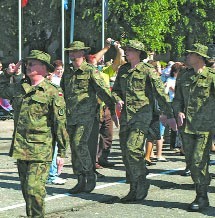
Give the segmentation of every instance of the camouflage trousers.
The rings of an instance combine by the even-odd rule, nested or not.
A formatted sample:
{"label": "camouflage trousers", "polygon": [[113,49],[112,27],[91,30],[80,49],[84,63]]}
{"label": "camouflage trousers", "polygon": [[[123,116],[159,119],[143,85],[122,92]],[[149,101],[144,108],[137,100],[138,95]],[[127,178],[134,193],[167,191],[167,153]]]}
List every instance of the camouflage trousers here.
{"label": "camouflage trousers", "polygon": [[73,170],[74,174],[78,175],[81,174],[86,174],[93,171],[93,165],[91,155],[88,146],[88,141],[92,130],[93,124],[93,120],[92,122],[88,122],[83,124],[79,123],[75,125],[69,125],[67,129],[70,139],[71,155]]}
{"label": "camouflage trousers", "polygon": [[209,166],[210,156],[209,156],[212,139],[211,135],[207,132],[203,134],[190,134],[182,132],[181,134],[182,138],[183,146],[185,153],[185,155],[186,167],[190,169],[191,173],[192,180],[193,180],[195,184],[205,185],[209,185],[210,183]]}
{"label": "camouflage trousers", "polygon": [[20,181],[21,181],[21,185],[22,193],[26,203],[26,213],[28,217],[41,218],[45,217],[45,201],[46,191],[45,186],[49,173],[51,162],[37,162],[33,161],[17,160],[17,164]]}
{"label": "camouflage trousers", "polygon": [[132,128],[128,126],[121,126],[119,135],[120,141],[120,145],[122,152],[122,154],[123,162],[126,168],[126,172],[128,175],[131,182],[136,182],[139,176],[143,176],[146,177],[146,169],[144,157],[144,153],[143,149],[145,136],[144,131],[137,128]]}

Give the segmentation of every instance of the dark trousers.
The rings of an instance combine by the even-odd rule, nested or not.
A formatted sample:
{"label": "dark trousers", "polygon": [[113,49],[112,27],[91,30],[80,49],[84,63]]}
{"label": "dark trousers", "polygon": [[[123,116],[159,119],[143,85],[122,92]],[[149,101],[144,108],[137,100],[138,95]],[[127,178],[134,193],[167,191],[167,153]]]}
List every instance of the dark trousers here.
{"label": "dark trousers", "polygon": [[88,146],[91,158],[93,165],[94,172],[96,170],[95,167],[95,165],[97,161],[97,155],[98,145],[99,129],[99,123],[98,118],[95,118],[91,133],[88,141]]}
{"label": "dark trousers", "polygon": [[109,108],[105,106],[104,109],[103,117],[101,120],[99,133],[100,133],[99,139],[98,154],[98,162],[100,158],[101,159],[107,161],[108,157],[110,153],[111,145],[112,147],[113,133],[113,122],[111,116],[111,114]]}
{"label": "dark trousers", "polygon": [[177,131],[173,131],[171,128],[170,133],[170,148],[178,148],[176,145],[176,141]]}
{"label": "dark trousers", "polygon": [[75,125],[72,125],[68,126],[68,131],[70,139],[70,145],[71,149],[72,161],[73,170],[74,174],[78,175],[82,174],[86,174],[92,171],[93,169],[93,165],[88,145],[88,140],[89,140],[93,125],[94,121],[93,119],[89,122],[83,123],[79,123]]}

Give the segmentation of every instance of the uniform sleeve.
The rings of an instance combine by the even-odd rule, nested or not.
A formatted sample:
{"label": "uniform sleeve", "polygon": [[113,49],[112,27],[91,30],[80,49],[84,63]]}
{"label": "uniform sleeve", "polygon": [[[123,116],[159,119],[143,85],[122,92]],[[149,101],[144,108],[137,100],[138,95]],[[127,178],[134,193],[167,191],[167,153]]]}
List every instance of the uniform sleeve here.
{"label": "uniform sleeve", "polygon": [[122,101],[122,92],[120,84],[120,74],[121,76],[120,69],[116,77],[112,90],[112,94],[116,102],[121,101]]}
{"label": "uniform sleeve", "polygon": [[11,76],[6,73],[2,73],[1,75],[0,73],[0,97],[3,98],[11,100],[13,97],[16,91],[16,87],[19,85],[15,84],[10,84],[10,80]]}
{"label": "uniform sleeve", "polygon": [[164,113],[169,118],[170,118],[174,117],[172,108],[170,104],[168,102],[169,97],[168,96],[164,91],[165,89],[164,85],[160,78],[154,71],[150,69],[149,74],[149,78],[152,85],[153,91],[154,94],[156,99],[158,102],[159,106]]}
{"label": "uniform sleeve", "polygon": [[61,89],[62,87],[63,92],[65,92],[65,86],[64,82],[65,78],[65,73],[64,73],[61,79],[60,84]]}
{"label": "uniform sleeve", "polygon": [[54,100],[53,104],[54,118],[54,129],[57,142],[58,150],[58,156],[63,157],[65,157],[66,153],[66,150],[69,144],[69,137],[66,128],[66,120],[65,107],[65,103],[62,90],[59,88],[58,87],[58,92],[55,97]]}
{"label": "uniform sleeve", "polygon": [[103,101],[104,101],[107,106],[108,106],[110,110],[112,115],[116,114],[115,113],[115,102],[113,97],[110,91],[110,89],[106,84],[102,76],[99,72],[100,71],[95,71],[91,73],[92,81],[93,81],[93,85],[99,98]]}
{"label": "uniform sleeve", "polygon": [[179,112],[184,112],[184,102],[182,94],[181,78],[181,77],[178,76],[176,80],[175,95],[174,100],[173,98],[173,102],[172,104],[175,116],[177,116]]}

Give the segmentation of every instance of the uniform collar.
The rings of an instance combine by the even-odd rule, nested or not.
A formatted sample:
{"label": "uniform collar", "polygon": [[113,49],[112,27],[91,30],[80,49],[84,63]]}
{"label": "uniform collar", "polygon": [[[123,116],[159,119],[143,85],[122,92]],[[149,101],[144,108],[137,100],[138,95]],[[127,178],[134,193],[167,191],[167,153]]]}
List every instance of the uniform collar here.
{"label": "uniform collar", "polygon": [[80,67],[80,70],[84,71],[85,70],[87,66],[87,62],[85,61],[84,60]]}
{"label": "uniform collar", "polygon": [[41,90],[46,91],[46,84],[47,82],[45,78],[43,81],[36,86],[31,86],[30,84],[26,83],[24,83],[22,84],[23,88],[24,89],[26,94],[32,92],[36,90]]}
{"label": "uniform collar", "polygon": [[[137,64],[134,68],[129,70],[129,72],[133,72],[135,70],[141,71],[143,67],[143,64],[145,64],[141,62]],[[131,63],[130,66],[131,68]]]}
{"label": "uniform collar", "polygon": [[198,74],[206,78],[208,75],[208,68],[206,67],[204,67],[202,71],[203,72],[201,72]]}
{"label": "uniform collar", "polygon": [[198,82],[196,81],[200,78],[207,78],[208,76],[208,68],[206,67],[201,71],[203,72],[196,73],[190,77],[193,82],[193,83]]}
{"label": "uniform collar", "polygon": [[78,71],[79,69],[83,71],[85,70],[87,66],[87,62],[85,61],[83,61],[81,65],[78,69],[74,68],[73,65],[70,67],[74,72]]}

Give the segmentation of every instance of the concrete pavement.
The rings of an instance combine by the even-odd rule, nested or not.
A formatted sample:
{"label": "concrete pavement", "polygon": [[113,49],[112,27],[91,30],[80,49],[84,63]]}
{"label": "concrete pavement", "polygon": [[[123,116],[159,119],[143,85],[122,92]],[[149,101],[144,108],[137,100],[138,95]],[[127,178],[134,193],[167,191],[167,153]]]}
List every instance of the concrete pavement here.
{"label": "concrete pavement", "polygon": [[[116,128],[110,160],[117,164],[112,169],[104,168],[98,171],[106,176],[103,178],[98,178],[97,186],[93,192],[89,194],[79,194],[71,196],[67,191],[77,183],[72,171],[70,160],[70,150],[68,150],[66,161],[61,177],[67,179],[66,185],[47,185],[46,210],[47,218],[55,218],[59,217],[63,218],[76,217],[104,217],[109,218],[114,217],[131,217],[129,218],[143,217],[215,217],[215,181],[212,180],[209,192],[210,203],[211,205],[208,209],[200,213],[190,213],[186,211],[188,204],[194,200],[195,196],[194,188],[190,177],[184,177],[180,175],[185,166],[184,161],[184,157],[169,150],[167,144],[164,148],[164,154],[169,162],[160,162],[153,166],[148,167],[150,172],[148,176],[151,186],[147,197],[143,202],[124,204],[120,203],[119,199],[128,193],[129,185],[125,181],[125,174],[124,167],[121,160],[121,153],[119,149],[118,132]],[[0,154],[1,158],[0,171],[0,218],[15,218],[25,215],[25,206],[22,194],[21,195],[20,184],[17,172],[15,160],[7,156],[13,128],[13,120],[0,121]],[[211,166],[210,170],[214,173],[215,167]],[[215,156],[213,154],[210,159],[215,160]]]}

